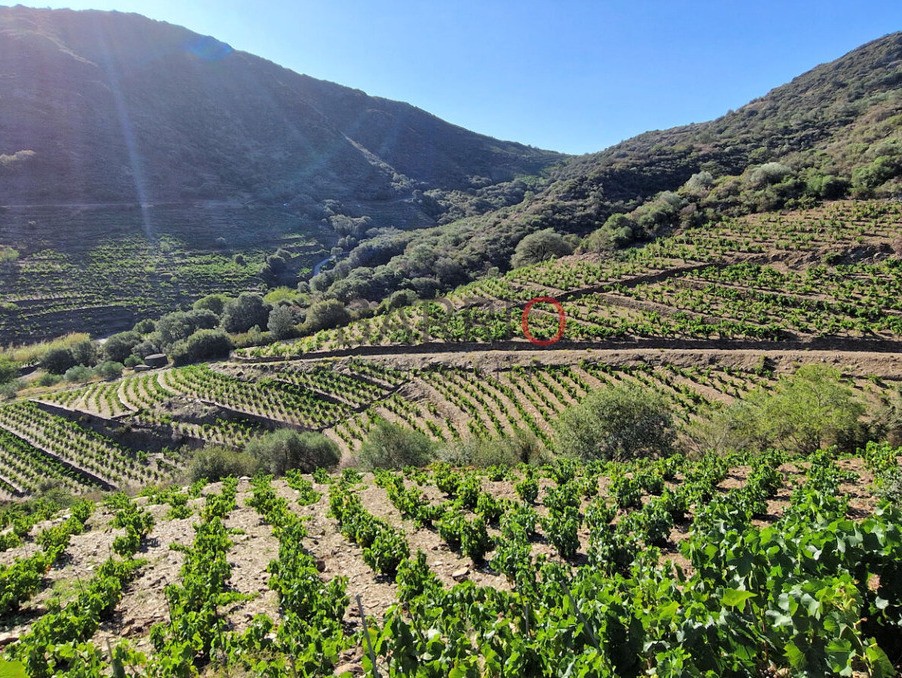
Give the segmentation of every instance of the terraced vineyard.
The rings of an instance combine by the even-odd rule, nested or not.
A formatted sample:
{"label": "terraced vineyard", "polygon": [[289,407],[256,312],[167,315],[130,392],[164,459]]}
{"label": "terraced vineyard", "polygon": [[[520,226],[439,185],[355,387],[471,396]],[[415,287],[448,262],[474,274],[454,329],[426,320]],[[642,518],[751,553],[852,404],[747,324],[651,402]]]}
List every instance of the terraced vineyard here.
{"label": "terraced vineyard", "polygon": [[[794,341],[832,338],[898,342],[902,336],[902,265],[898,256],[902,245],[902,205],[896,202],[838,202],[812,210],[782,214],[754,215],[687,230],[599,261],[579,256],[516,269],[501,277],[476,282],[454,291],[446,300],[398,310],[294,342],[244,349],[238,353],[249,359],[283,358],[374,345],[468,342],[526,341],[521,325],[524,304],[531,299],[550,296],[562,302],[567,321],[562,340],[576,344],[644,339]],[[553,337],[558,329],[557,312],[549,305],[539,303],[529,318],[530,331],[538,340]]]}
{"label": "terraced vineyard", "polygon": [[[3,591],[5,657],[22,661],[36,676],[77,670],[95,676],[113,661],[128,672],[173,675],[179,665],[226,673],[348,675],[568,675],[568,667],[595,667],[596,675],[637,676],[679,670],[753,676],[775,671],[891,675],[902,654],[898,633],[902,596],[896,574],[902,551],[902,513],[880,497],[902,451],[873,443],[858,456],[844,457],[821,451],[804,458],[780,454],[664,458],[633,463],[558,464],[514,469],[456,470],[444,465],[398,472],[292,475],[147,492],[131,501],[121,495],[73,508],[59,530],[41,514],[24,528],[23,542],[0,552],[0,580],[29,582]],[[61,564],[43,577],[47,562]]]}
{"label": "terraced vineyard", "polygon": [[[712,406],[732,400],[805,362],[831,361],[853,378],[866,400],[877,401],[883,388],[896,386],[902,374],[897,358],[902,316],[902,267],[895,251],[902,228],[902,205],[891,202],[839,202],[811,211],[749,217],[686,231],[605,260],[577,257],[525,268],[461,288],[446,300],[402,309],[304,339],[238,351],[233,361],[152,372],[34,396],[35,404],[20,403],[1,407],[0,492],[17,496],[33,493],[42,479],[56,480],[70,488],[124,487],[177,474],[188,455],[178,447],[213,443],[240,448],[253,436],[276,427],[321,431],[338,443],[349,464],[378,420],[394,422],[442,442],[529,432],[544,449],[552,450],[555,422],[562,411],[604,384],[640,382],[663,395],[686,426]],[[558,296],[567,310],[563,342],[543,350],[522,339],[523,302],[540,295]],[[528,321],[533,335],[552,336],[560,320],[554,309],[537,304]],[[83,450],[66,450],[60,442],[71,425]],[[147,440],[155,441],[153,455],[143,451]]]}
{"label": "terraced vineyard", "polygon": [[[611,352],[594,359],[565,351],[545,355],[545,364],[536,364],[515,352],[487,353],[471,362],[453,355],[412,365],[403,358],[332,358],[255,364],[221,363],[163,370],[44,395],[35,402],[0,406],[0,479],[8,496],[32,494],[42,480],[57,479],[72,490],[87,491],[101,487],[127,487],[171,476],[182,466],[188,454],[166,449],[210,443],[240,448],[254,436],[279,426],[323,432],[338,444],[349,464],[376,422],[389,421],[420,431],[437,442],[510,436],[519,431],[531,433],[543,449],[554,452],[554,431],[558,415],[600,387],[625,383],[641,385],[665,396],[681,425],[688,425],[715,406],[730,403],[752,389],[773,383],[773,370],[791,371],[797,358],[814,359],[810,354],[753,354],[702,366],[703,355],[675,355],[672,362],[658,356]],[[866,364],[852,370],[853,384],[865,401],[878,404],[882,393],[899,386],[899,363],[888,357],[885,365]],[[163,452],[151,455],[141,451],[140,437],[125,436],[129,450],[107,438],[115,432],[156,437]],[[70,445],[70,431],[77,433],[78,450]],[[85,416],[98,432],[83,429]]]}
{"label": "terraced vineyard", "polygon": [[[209,293],[220,292],[235,294],[242,291],[263,289],[258,274],[265,257],[280,247],[294,254],[308,268],[325,255],[325,249],[314,239],[291,231],[299,227],[294,217],[265,209],[254,211],[239,208],[157,207],[144,210],[122,206],[110,208],[7,210],[0,242],[18,249],[21,257],[0,267],[0,283],[4,303],[0,307],[0,343],[17,343],[58,336],[70,331],[85,331],[103,335],[130,328],[138,319],[157,317]],[[244,232],[257,232],[257,240],[249,240]],[[241,224],[253,224],[255,228],[235,229]],[[242,254],[243,262],[234,260],[235,252]]]}

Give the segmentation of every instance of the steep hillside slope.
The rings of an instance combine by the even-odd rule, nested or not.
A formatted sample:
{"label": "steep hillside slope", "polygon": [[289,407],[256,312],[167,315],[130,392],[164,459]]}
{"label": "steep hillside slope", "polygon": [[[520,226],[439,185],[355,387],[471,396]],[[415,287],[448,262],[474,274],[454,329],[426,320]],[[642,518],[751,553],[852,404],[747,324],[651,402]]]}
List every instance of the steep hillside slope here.
{"label": "steep hillside slope", "polygon": [[[391,257],[380,258],[370,279],[393,281],[394,288],[417,287],[411,282],[422,276],[433,276],[437,287],[447,289],[497,268],[507,270],[516,243],[527,233],[550,227],[562,232],[584,234],[598,228],[614,213],[628,213],[643,205],[642,212],[632,215],[634,239],[652,238],[681,225],[695,225],[723,216],[810,206],[822,200],[846,197],[891,197],[902,191],[902,33],[894,33],[867,44],[830,63],[821,65],[739,109],[710,122],[645,133],[601,152],[571,159],[551,171],[551,181],[522,196],[524,200],[487,214],[468,214],[466,219],[421,233],[405,234]],[[358,271],[353,285],[339,283],[343,295],[349,286],[367,298],[382,298],[391,288],[356,283],[369,278]],[[337,271],[337,277],[349,276],[351,267]]]}
{"label": "steep hillside slope", "polygon": [[895,33],[868,43],[832,62],[818,66],[744,106],[713,121],[642,134],[596,154],[576,158],[563,167],[541,201],[552,199],[558,202],[553,211],[560,216],[576,211],[585,213],[587,227],[619,205],[631,206],[663,190],[676,190],[695,173],[705,169],[715,176],[741,175],[748,167],[774,161],[786,162],[798,168],[815,167],[824,172],[850,176],[854,169],[882,155],[891,157],[898,166],[902,155],[902,90],[902,33]]}
{"label": "steep hillside slope", "polygon": [[199,199],[291,202],[307,208],[325,199],[357,201],[408,200],[411,219],[429,220],[413,205],[413,189],[467,189],[472,181],[501,181],[538,171],[561,156],[467,132],[409,105],[370,97],[361,92],[305,77],[185,29],[132,14],[36,10],[19,7],[0,10],[0,70],[5,92],[0,102],[1,173],[0,202],[15,204],[36,202],[169,202]]}

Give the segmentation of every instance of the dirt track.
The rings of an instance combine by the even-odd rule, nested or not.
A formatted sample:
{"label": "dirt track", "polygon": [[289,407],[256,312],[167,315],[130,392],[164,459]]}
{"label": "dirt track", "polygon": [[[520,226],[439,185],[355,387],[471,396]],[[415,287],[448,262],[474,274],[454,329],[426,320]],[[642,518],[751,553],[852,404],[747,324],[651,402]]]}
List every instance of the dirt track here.
{"label": "dirt track", "polygon": [[[381,358],[400,368],[420,368],[435,364],[463,367],[477,367],[484,370],[502,369],[515,365],[542,364],[576,364],[582,359],[616,365],[633,363],[670,364],[683,367],[719,365],[753,370],[764,360],[777,371],[792,371],[798,364],[817,362],[831,364],[850,376],[902,379],[902,346],[896,350],[851,350],[852,342],[833,340],[834,349],[802,349],[798,343],[784,344],[782,349],[773,342],[766,343],[767,348],[722,348],[706,347],[690,348],[682,345],[669,348],[642,346],[617,348],[538,348],[524,343],[515,349],[468,344],[465,351],[459,345],[429,346],[431,350],[425,351],[421,347],[373,346],[360,350],[311,354],[293,359],[310,361],[330,357],[351,356]],[[863,349],[872,347],[866,342],[859,342]]]}

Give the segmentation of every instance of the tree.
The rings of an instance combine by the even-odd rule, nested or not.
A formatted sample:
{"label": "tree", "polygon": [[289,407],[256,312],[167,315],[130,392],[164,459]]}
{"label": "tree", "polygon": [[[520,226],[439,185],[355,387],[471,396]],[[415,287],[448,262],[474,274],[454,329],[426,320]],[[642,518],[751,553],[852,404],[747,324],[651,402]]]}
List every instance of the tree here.
{"label": "tree", "polygon": [[268,329],[276,339],[287,339],[297,334],[297,318],[292,308],[288,306],[278,305],[270,312],[267,325]]}
{"label": "tree", "polygon": [[161,317],[158,322],[156,331],[162,348],[169,349],[177,343],[186,339],[200,329],[214,329],[219,323],[219,317],[213,312],[206,309],[184,312],[179,311],[167,314]]}
{"label": "tree", "polygon": [[141,335],[135,331],[127,331],[111,335],[103,345],[102,349],[105,356],[108,360],[119,362],[124,362],[132,352],[133,348],[142,341]]}
{"label": "tree", "polygon": [[653,391],[632,385],[618,385],[604,388],[591,393],[583,402],[564,411],[558,422],[556,432],[559,451],[565,455],[584,459],[629,460],[642,456],[654,456],[670,453],[673,437],[673,420],[671,408],[663,398]]}
{"label": "tree", "polygon": [[511,260],[511,267],[517,267],[540,262],[548,259],[561,257],[571,253],[572,249],[563,236],[552,229],[544,229],[524,236],[517,245]]}
{"label": "tree", "polygon": [[406,428],[380,419],[363,444],[358,455],[361,464],[368,468],[390,468],[399,469],[405,466],[424,466],[432,461],[435,449],[433,441],[421,432]]}
{"label": "tree", "polygon": [[252,293],[241,293],[239,297],[226,303],[222,317],[222,325],[227,332],[234,333],[246,332],[255,326],[262,328],[267,326],[271,308],[260,295]]}
{"label": "tree", "polygon": [[74,344],[70,347],[73,357],[77,364],[89,367],[94,366],[97,362],[97,345],[89,339],[85,339]]}
{"label": "tree", "polygon": [[304,327],[305,333],[313,333],[322,329],[327,329],[347,324],[350,320],[350,315],[344,305],[337,300],[325,300],[312,304],[308,310]]}
{"label": "tree", "polygon": [[149,319],[143,319],[134,324],[133,331],[143,336],[154,332],[156,328],[156,321]]}
{"label": "tree", "polygon": [[210,310],[218,316],[222,316],[226,303],[231,299],[227,296],[219,293],[213,293],[205,296],[195,301],[192,307],[196,310]]}
{"label": "tree", "polygon": [[77,364],[71,350],[67,348],[50,348],[44,355],[40,362],[40,367],[49,373],[57,375],[62,375],[69,369]]}
{"label": "tree", "polygon": [[317,468],[331,468],[336,466],[340,460],[340,453],[336,444],[322,434],[313,432],[300,432],[290,429],[280,429],[247,442],[244,451],[258,462],[259,467],[275,475],[284,475],[288,470],[298,469],[306,473],[312,472]]}

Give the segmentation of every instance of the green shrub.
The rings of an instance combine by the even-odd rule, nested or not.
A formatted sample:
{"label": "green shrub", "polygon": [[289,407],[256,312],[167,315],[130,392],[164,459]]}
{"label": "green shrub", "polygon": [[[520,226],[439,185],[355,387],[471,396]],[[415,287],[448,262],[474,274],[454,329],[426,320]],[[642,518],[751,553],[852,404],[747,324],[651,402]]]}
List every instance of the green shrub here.
{"label": "green shrub", "polygon": [[36,382],[38,386],[47,387],[52,386],[57,384],[62,380],[62,376],[48,372],[39,376]]}
{"label": "green shrub", "polygon": [[124,362],[124,366],[132,368],[139,365],[143,364],[143,359],[135,355],[130,355],[125,358]]}
{"label": "green shrub", "polygon": [[350,316],[346,308],[340,301],[332,299],[318,302],[311,305],[307,312],[303,329],[305,333],[311,334],[322,329],[327,329],[347,324],[350,320]]}
{"label": "green shrub", "polygon": [[628,217],[620,212],[610,216],[602,227],[590,234],[585,240],[584,249],[591,252],[600,252],[620,248],[633,241],[635,236],[634,231],[636,224]]}
{"label": "green shrub", "polygon": [[564,411],[557,424],[557,439],[559,451],[565,455],[585,459],[628,460],[643,456],[655,456],[670,453],[673,437],[673,420],[670,406],[661,396],[651,390],[631,385],[618,385],[600,389],[590,394],[583,402]]}
{"label": "green shrub", "polygon": [[119,378],[122,374],[124,365],[120,362],[108,361],[104,361],[95,368],[97,375],[106,380],[113,380]]}
{"label": "green shrub", "polygon": [[107,339],[103,346],[103,353],[107,360],[118,362],[124,362],[132,352],[134,347],[142,341],[142,336],[136,331],[128,331],[114,334]]}
{"label": "green shrub", "polygon": [[188,475],[192,482],[200,480],[216,481],[229,476],[252,476],[259,470],[258,462],[252,455],[221,446],[207,446],[195,453],[188,467]]}
{"label": "green shrub", "polygon": [[143,319],[134,324],[133,331],[143,336],[151,333],[156,330],[156,321],[149,319]]}
{"label": "green shrub", "polygon": [[406,466],[425,466],[433,460],[435,445],[425,434],[382,420],[371,431],[360,450],[358,457],[361,464],[368,468],[377,468],[400,469]]}
{"label": "green shrub", "polygon": [[84,383],[91,379],[94,375],[94,371],[90,368],[83,365],[76,365],[65,371],[64,379],[72,383]]}
{"label": "green shrub", "polygon": [[227,358],[233,346],[231,341],[227,334],[221,330],[209,329],[201,329],[194,333],[185,340],[176,343],[169,352],[174,365],[178,366],[200,361]]}
{"label": "green shrub", "polygon": [[226,304],[231,298],[223,294],[215,293],[203,297],[194,302],[193,309],[198,310],[210,310],[218,316],[222,315]]}
{"label": "green shrub", "polygon": [[260,295],[252,293],[242,293],[237,299],[229,300],[225,305],[222,314],[222,326],[227,332],[234,333],[246,332],[256,326],[262,329],[266,326],[269,318],[270,306],[266,304]]}
{"label": "green shrub", "polygon": [[7,381],[9,382],[0,383],[0,399],[7,400],[13,399],[16,395],[18,391],[22,386],[22,384],[19,380]]}
{"label": "green shrub", "polygon": [[97,345],[89,339],[74,343],[70,348],[76,364],[91,367],[95,366],[98,358],[97,351]]}
{"label": "green shrub", "polygon": [[757,389],[741,400],[715,413],[707,423],[701,425],[694,435],[700,447],[722,451],[777,448],[792,452],[807,454],[826,446],[837,445],[844,449],[854,450],[864,436],[861,420],[864,409],[851,387],[843,382],[839,371],[820,363],[801,366],[792,376],[781,377],[775,385]]}
{"label": "green shrub", "polygon": [[479,468],[487,468],[493,466],[512,467],[522,463],[542,463],[545,459],[545,453],[539,442],[531,432],[518,429],[512,435],[503,437],[477,438],[455,443],[441,451],[440,458],[455,466],[473,466]]}
{"label": "green shrub", "polygon": [[260,467],[277,476],[284,475],[289,469],[298,469],[305,473],[311,473],[318,468],[333,468],[340,462],[340,452],[336,444],[322,434],[311,432],[299,432],[292,429],[280,429],[249,441],[245,447],[245,452],[256,460]]}
{"label": "green shrub", "polygon": [[18,375],[18,365],[10,359],[4,356],[0,356],[0,384],[5,384],[13,381]]}
{"label": "green shrub", "polygon": [[50,348],[44,355],[40,362],[40,367],[50,374],[60,375],[64,374],[67,370],[76,365],[76,361],[71,350],[67,348]]}
{"label": "green shrub", "polygon": [[297,325],[298,321],[295,313],[291,307],[279,305],[273,308],[268,317],[267,328],[274,338],[279,339],[286,339],[297,335],[298,331]]}

